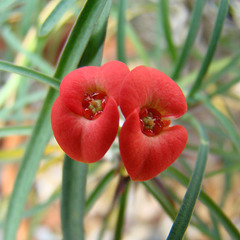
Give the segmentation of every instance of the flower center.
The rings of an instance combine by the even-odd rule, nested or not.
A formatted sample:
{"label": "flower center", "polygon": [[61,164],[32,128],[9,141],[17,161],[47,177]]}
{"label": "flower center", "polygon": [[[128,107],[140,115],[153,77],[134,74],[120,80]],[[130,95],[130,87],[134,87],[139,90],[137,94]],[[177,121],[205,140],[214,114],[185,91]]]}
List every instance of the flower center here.
{"label": "flower center", "polygon": [[162,129],[170,124],[170,121],[165,120],[165,121],[162,120],[161,115],[157,110],[152,108],[146,107],[145,107],[141,109],[139,114],[140,120],[140,124],[142,132],[146,135],[152,137],[158,135],[162,130]]}
{"label": "flower center", "polygon": [[105,107],[107,100],[107,96],[105,92],[101,91],[97,91],[93,93],[85,93],[84,98],[82,102],[82,105],[84,109],[84,117],[90,120],[92,120],[98,118],[101,114]]}

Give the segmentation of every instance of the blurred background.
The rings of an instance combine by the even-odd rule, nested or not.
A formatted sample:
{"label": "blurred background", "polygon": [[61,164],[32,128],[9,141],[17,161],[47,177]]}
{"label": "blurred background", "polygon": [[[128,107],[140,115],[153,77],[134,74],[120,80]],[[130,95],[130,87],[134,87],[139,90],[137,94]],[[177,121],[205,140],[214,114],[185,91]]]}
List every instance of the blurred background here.
{"label": "blurred background", "polygon": [[[0,5],[0,59],[22,66],[33,68],[52,77],[59,56],[69,33],[85,1],[72,1],[49,32],[41,36],[40,28],[49,15],[59,3],[59,1],[33,0],[1,0]],[[176,61],[184,44],[189,28],[195,0],[168,0],[170,34],[173,48],[169,48],[163,26],[164,22],[161,0],[127,0],[125,39],[126,61],[130,69],[141,64],[154,67],[173,77]],[[17,173],[25,150],[48,89],[46,85],[16,74],[0,71],[0,240],[9,200]],[[204,191],[216,202],[240,230],[240,173],[239,152],[216,117],[202,104],[196,104],[188,110],[204,125],[210,140],[210,150],[203,187]],[[26,204],[25,210],[18,233],[17,240],[62,240],[60,216],[60,192],[63,160],[64,154],[52,136],[47,146]],[[240,35],[240,0],[230,0],[228,12],[212,63],[200,92],[209,97],[213,106],[231,121],[239,137],[240,104],[240,73],[239,69],[240,61],[239,41]],[[157,240],[166,239],[172,225],[172,220],[148,191],[143,184],[132,183],[129,194],[124,231],[124,240]],[[119,179],[118,174],[113,174],[103,193],[87,214],[85,220],[86,239],[113,239],[118,207],[114,198]],[[220,1],[206,0],[194,45],[178,78],[178,83],[186,95],[199,70],[208,47]],[[203,230],[206,225],[215,230],[215,239],[232,239],[210,213],[206,206],[199,202],[196,205],[194,218],[203,224],[202,230],[191,224],[186,233],[186,239],[198,240],[213,239]],[[100,162],[91,165],[87,181],[87,197],[107,172],[118,167],[120,158],[117,139],[106,155]],[[181,123],[187,128],[189,135],[187,147],[173,166],[190,177],[196,161],[199,139],[195,130],[182,119]],[[117,25],[119,1],[114,0],[111,8],[104,47],[102,63],[117,59]],[[174,209],[178,209],[187,189],[165,172],[156,179],[162,192],[172,203]],[[227,70],[226,67],[233,59],[235,61]]]}

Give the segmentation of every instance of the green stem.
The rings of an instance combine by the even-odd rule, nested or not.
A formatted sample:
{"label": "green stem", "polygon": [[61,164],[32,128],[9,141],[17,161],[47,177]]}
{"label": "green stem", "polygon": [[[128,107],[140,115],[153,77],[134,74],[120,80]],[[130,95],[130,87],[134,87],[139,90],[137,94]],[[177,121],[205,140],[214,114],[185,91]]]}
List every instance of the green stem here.
{"label": "green stem", "polygon": [[209,66],[211,62],[217,46],[217,44],[219,40],[221,32],[224,22],[228,9],[228,0],[221,0],[216,20],[215,22],[213,31],[209,43],[207,52],[205,56],[199,72],[194,84],[191,89],[189,94],[189,98],[192,99],[197,91],[199,90],[202,83],[203,79],[207,72]]}
{"label": "green stem", "polygon": [[60,85],[60,81],[58,79],[50,77],[49,76],[26,67],[18,66],[8,62],[0,60],[0,70],[9,72],[16,73],[20,75],[35,79],[38,81],[45,83],[54,88],[58,90]]}
{"label": "green stem", "polygon": [[[219,206],[217,206],[215,202],[203,191],[202,190],[199,196],[199,199],[209,210],[218,220],[218,222],[222,224],[222,225],[226,230],[228,232],[232,239],[236,239],[236,240],[240,239],[240,233],[236,227],[231,221],[224,213]],[[189,179],[177,169],[171,166],[165,171],[172,177],[170,178],[175,178],[177,181],[185,186],[187,186],[189,182]]]}
{"label": "green stem", "polygon": [[[16,239],[16,234],[23,212],[24,206],[38,168],[39,162],[42,157],[45,147],[51,135],[51,128],[50,119],[51,107],[58,95],[57,91],[51,88],[50,88],[35,126],[29,143],[27,148],[15,182],[13,192],[11,196],[5,223],[4,240],[12,240]],[[88,0],[85,5],[74,26],[71,32],[60,57],[54,76],[57,79],[61,79],[68,73],[76,68],[83,54],[88,43],[94,28],[103,9],[106,4],[107,0],[95,1],[97,0]]]}
{"label": "green stem", "polygon": [[193,125],[197,128],[200,134],[201,138],[199,151],[196,164],[192,175],[191,180],[184,198],[183,202],[176,218],[174,222],[168,237],[167,239],[169,240],[182,239],[189,224],[191,219],[196,202],[200,193],[202,182],[208,154],[208,139],[202,126],[191,116],[190,120]]}
{"label": "green stem", "polygon": [[211,76],[210,77],[208,80],[203,83],[201,87],[202,89],[206,89],[206,87],[210,84],[212,84],[218,81],[222,76],[223,75],[229,72],[239,63],[240,57],[240,52],[238,52],[235,56],[230,58],[226,64],[224,65],[216,72]]}
{"label": "green stem", "polygon": [[142,183],[153,197],[157,200],[168,215],[171,219],[174,219],[176,215],[176,211],[175,207],[172,203],[167,197],[167,196],[154,186],[154,182],[152,181],[144,181],[146,182],[142,182]]}
{"label": "green stem", "polygon": [[228,91],[229,89],[239,82],[240,82],[240,74],[238,74],[235,78],[225,84],[221,85],[222,86],[218,86],[218,87],[214,92],[209,95],[209,98],[211,98],[215,96],[216,95],[221,94]]}
{"label": "green stem", "polygon": [[85,190],[88,165],[71,159],[71,158],[65,155],[63,171],[62,189],[61,208],[62,231],[63,231],[64,240],[69,240],[67,239],[76,240],[84,240],[84,234],[83,219],[85,211]]}
{"label": "green stem", "polygon": [[207,0],[197,0],[195,4],[192,16],[191,23],[189,29],[188,34],[183,47],[180,55],[177,60],[177,61],[172,77],[174,80],[178,79],[180,73],[182,69],[192,47],[197,34],[202,14],[203,7],[206,1]]}
{"label": "green stem", "polygon": [[110,170],[99,183],[93,191],[89,197],[86,202],[85,213],[86,215],[88,212],[94,204],[105,189],[107,185],[112,179],[114,176],[115,170]]}
{"label": "green stem", "polygon": [[126,19],[125,18],[125,14],[127,6],[127,0],[120,0],[118,17],[117,34],[117,56],[118,60],[122,61],[122,62],[126,63],[125,46],[125,28],[126,22],[125,24]]}
{"label": "green stem", "polygon": [[128,189],[129,191],[130,182],[128,177],[127,179],[123,179],[127,181],[126,185],[124,186],[124,190],[120,198],[120,205],[118,217],[115,233],[115,240],[120,240],[122,239],[122,235],[124,223],[125,212],[127,203]]}
{"label": "green stem", "polygon": [[161,9],[161,13],[163,25],[163,28],[166,40],[170,54],[172,61],[175,61],[177,57],[177,55],[175,47],[172,39],[171,28],[169,20],[169,12],[168,1],[166,0],[160,0]]}
{"label": "green stem", "polygon": [[[105,179],[104,183],[94,192],[89,201],[85,203],[85,189],[87,173],[88,168],[86,164],[79,162],[73,160],[66,155],[64,163],[63,172],[62,195],[61,210],[62,230],[63,232],[64,240],[84,240],[84,232],[83,221],[86,211],[90,209],[91,205],[101,193],[101,189],[104,188],[107,183],[107,181],[112,175]],[[107,0],[104,7],[101,12],[100,16],[99,16],[97,25],[93,29],[91,37],[85,49],[84,53],[78,66],[91,65],[100,65],[102,57],[102,48],[105,37],[107,22],[111,4],[112,0]],[[88,1],[89,5],[90,7],[92,1]]]}

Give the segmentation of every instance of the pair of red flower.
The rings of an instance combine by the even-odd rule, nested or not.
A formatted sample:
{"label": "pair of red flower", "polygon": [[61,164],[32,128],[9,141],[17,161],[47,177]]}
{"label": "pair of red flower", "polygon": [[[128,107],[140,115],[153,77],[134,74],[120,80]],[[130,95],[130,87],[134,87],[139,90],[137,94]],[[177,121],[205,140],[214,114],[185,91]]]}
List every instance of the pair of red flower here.
{"label": "pair of red flower", "polygon": [[183,126],[169,126],[171,122],[170,119],[175,119],[183,115],[187,110],[187,106],[186,101],[182,92],[176,83],[163,73],[155,69],[143,66],[136,67],[131,72],[124,63],[117,61],[112,61],[105,64],[101,67],[89,66],[77,69],[67,75],[63,80],[60,87],[60,95],[55,102],[52,109],[51,119],[53,132],[57,141],[65,153],[73,159],[86,163],[92,163],[101,159],[110,147],[117,134],[119,126],[119,105],[123,114],[126,119],[119,135],[119,142],[120,152],[123,162],[130,177],[136,181],[143,181],[148,180],[154,177],[164,170],[176,160],[183,150],[187,141],[187,132]]}

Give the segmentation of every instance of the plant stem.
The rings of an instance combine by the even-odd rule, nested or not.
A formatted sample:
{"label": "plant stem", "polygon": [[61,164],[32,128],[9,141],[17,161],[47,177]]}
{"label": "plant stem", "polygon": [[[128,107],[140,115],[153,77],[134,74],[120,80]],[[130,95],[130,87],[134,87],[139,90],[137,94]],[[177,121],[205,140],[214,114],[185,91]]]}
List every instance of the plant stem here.
{"label": "plant stem", "polygon": [[63,231],[64,240],[84,240],[84,234],[83,219],[85,211],[85,192],[86,180],[88,165],[71,159],[71,158],[65,155],[63,171],[62,189],[61,208],[62,231]]}

